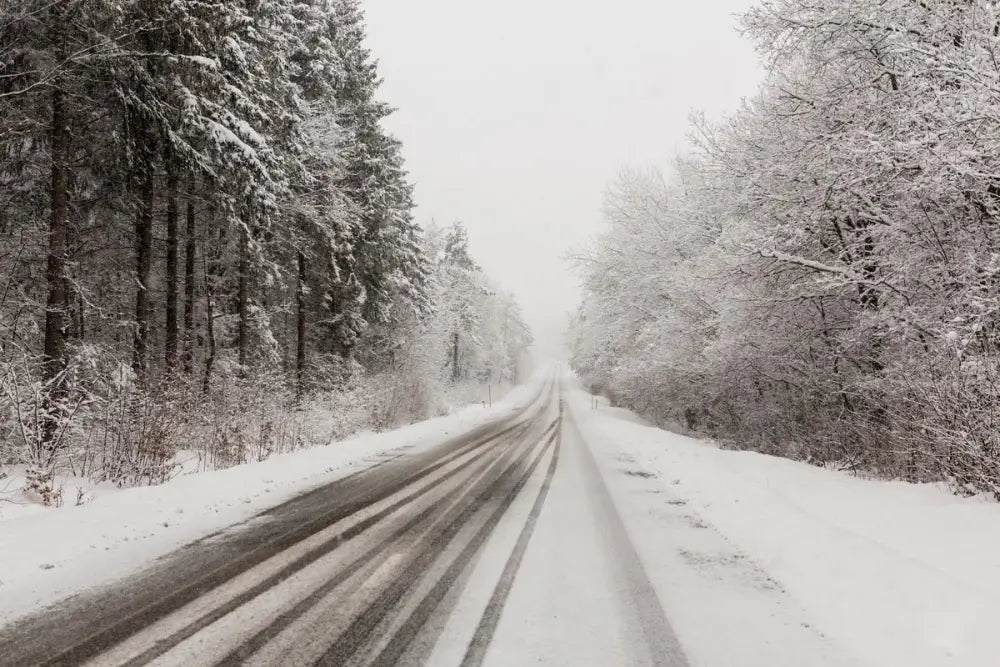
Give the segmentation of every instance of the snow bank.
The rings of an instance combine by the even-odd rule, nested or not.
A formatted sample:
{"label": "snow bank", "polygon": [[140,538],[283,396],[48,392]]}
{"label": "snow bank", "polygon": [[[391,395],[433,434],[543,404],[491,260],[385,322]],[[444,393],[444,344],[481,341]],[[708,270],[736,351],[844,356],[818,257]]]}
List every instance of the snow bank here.
{"label": "snow bank", "polygon": [[[0,625],[82,589],[114,581],[178,547],[258,513],[307,490],[320,486],[399,454],[433,446],[447,438],[517,411],[533,399],[545,377],[541,372],[489,408],[473,404],[451,414],[389,432],[361,434],[341,442],[274,456],[263,462],[183,476],[159,486],[118,489],[96,488],[96,497],[85,505],[48,508],[32,503],[0,502]],[[14,482],[10,479],[0,481],[0,491]]]}
{"label": "snow bank", "polygon": [[577,421],[587,439],[626,456],[697,514],[750,556],[806,610],[822,631],[848,649],[862,664],[924,666],[1000,664],[1000,636],[993,613],[1000,604],[1000,505],[982,500],[957,498],[940,486],[866,480],[809,465],[750,452],[723,451],[710,444],[643,425],[604,405],[590,410],[590,395],[576,390],[567,397]]}

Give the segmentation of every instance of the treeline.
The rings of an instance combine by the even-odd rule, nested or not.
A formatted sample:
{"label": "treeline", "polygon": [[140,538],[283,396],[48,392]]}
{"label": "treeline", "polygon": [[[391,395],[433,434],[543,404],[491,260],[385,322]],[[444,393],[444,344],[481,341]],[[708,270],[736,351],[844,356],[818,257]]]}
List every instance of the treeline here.
{"label": "treeline", "polygon": [[[429,342],[446,270],[426,252],[398,142],[380,124],[393,110],[376,96],[380,75],[368,49],[358,0],[38,0],[24,0],[0,8],[0,354],[4,389],[0,414],[0,461],[30,462],[45,477],[71,453],[98,440],[105,451],[95,474],[126,483],[167,475],[184,428],[210,413],[213,424],[200,426],[219,464],[246,460],[246,440],[267,441],[275,427],[271,417],[248,418],[299,404],[321,391],[342,388],[359,377],[398,372],[415,337],[448,353],[464,330]],[[516,365],[527,343],[520,347],[489,373]]]}
{"label": "treeline", "polygon": [[534,339],[514,297],[497,286],[476,263],[470,252],[466,230],[460,222],[442,228],[432,221],[425,230],[423,246],[432,268],[431,302],[435,304],[434,317],[424,320],[415,318],[396,332],[394,342],[386,341],[396,356],[395,371],[384,401],[394,413],[405,407],[406,414],[424,415],[435,411],[435,388],[443,388],[444,394],[457,394],[452,403],[471,398],[483,401],[496,397],[524,379],[531,365],[527,351]]}
{"label": "treeline", "polygon": [[587,292],[574,326],[574,366],[585,379],[642,413],[717,437],[735,446],[912,480],[949,480],[959,492],[1000,494],[1000,156],[1000,10],[995,2],[915,2],[908,0],[770,0],[743,16],[744,29],[756,40],[768,74],[761,92],[724,123],[693,122],[698,151],[682,160],[667,182],[655,173],[627,173],[608,191],[605,234],[580,260]]}

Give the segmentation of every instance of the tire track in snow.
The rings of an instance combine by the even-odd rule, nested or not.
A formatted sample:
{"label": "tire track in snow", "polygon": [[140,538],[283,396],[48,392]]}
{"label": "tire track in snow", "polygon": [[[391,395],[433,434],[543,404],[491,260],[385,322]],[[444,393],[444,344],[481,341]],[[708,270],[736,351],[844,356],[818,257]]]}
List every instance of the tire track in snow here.
{"label": "tire track in snow", "polygon": [[607,535],[605,543],[620,566],[620,574],[627,583],[636,607],[636,618],[641,628],[651,664],[660,667],[687,667],[689,663],[680,642],[671,626],[654,588],[634,546],[605,481],[590,446],[582,435],[570,411],[566,420],[572,425],[581,451],[584,471],[591,480],[596,493],[592,498]]}
{"label": "tire track in snow", "polygon": [[[157,641],[156,645],[126,663],[126,667],[135,667],[150,662],[234,610],[250,601],[329,553],[339,545],[357,536],[388,517],[418,500],[432,490],[436,484],[443,483],[481,462],[493,449],[504,441],[500,436],[493,440],[480,446],[482,450],[468,460],[436,479],[434,483],[420,488],[386,508],[333,536],[301,557],[289,563],[257,584],[197,619],[181,630],[162,640]],[[401,528],[372,548],[341,571],[324,585],[321,591],[329,591],[347,579],[362,567],[366,561],[386,549],[403,534],[414,529],[436,509],[432,506],[413,518]],[[273,623],[280,629],[294,620],[294,616],[282,616]],[[225,664],[239,664],[239,660],[251,653],[241,647],[239,655],[228,660]],[[257,646],[263,645],[262,637],[273,637],[276,632],[263,633],[253,640],[252,644]],[[512,434],[515,440],[524,429],[517,429]],[[461,489],[457,489],[445,498],[455,497]]]}
{"label": "tire track in snow", "polygon": [[[391,667],[396,664],[436,607],[455,584],[475,555],[483,546],[547,452],[552,447],[552,454],[543,487],[543,491],[536,499],[532,512],[536,517],[541,508],[548,486],[557,464],[560,444],[559,425],[547,439],[544,447],[517,485],[505,499],[503,503],[466,546],[435,586],[423,599],[417,609],[404,625],[405,631],[398,633],[372,664],[381,667]],[[520,560],[518,557],[509,578],[511,583]],[[534,518],[530,515],[525,528],[534,526]],[[498,590],[508,582],[501,581],[498,585]],[[531,530],[527,530],[529,538]]]}
{"label": "tire track in snow", "polygon": [[354,655],[384,616],[381,611],[395,606],[426,569],[474,514],[499,494],[498,505],[464,548],[458,558],[419,605],[415,611],[376,660],[377,665],[393,665],[419,631],[427,617],[457,578],[467,563],[483,544],[528,480],[555,439],[547,438],[539,449],[533,443],[483,491],[456,516],[447,522],[447,527],[434,537],[409,565],[401,576],[374,601],[330,647],[317,665],[342,665]]}
{"label": "tire track in snow", "polygon": [[558,463],[559,451],[561,447],[563,407],[560,402],[559,426],[555,434],[556,444],[545,478],[518,538],[468,647],[462,662],[462,667],[478,667],[482,664],[500,619],[503,609],[524,556],[551,485]]}
{"label": "tire track in snow", "polygon": [[[239,665],[266,646],[270,642],[328,596],[340,585],[365,566],[369,566],[377,559],[389,553],[397,542],[428,524],[441,512],[440,504],[459,503],[461,498],[468,495],[471,491],[460,485],[445,498],[431,505],[392,534],[390,538],[385,540],[354,561],[346,568],[292,608],[277,618],[263,630],[228,654],[226,658],[216,664],[231,666]],[[479,473],[473,473],[473,480],[477,474],[485,474],[488,469],[503,459],[499,458],[487,463]],[[517,438],[513,438],[511,442],[516,442]]]}

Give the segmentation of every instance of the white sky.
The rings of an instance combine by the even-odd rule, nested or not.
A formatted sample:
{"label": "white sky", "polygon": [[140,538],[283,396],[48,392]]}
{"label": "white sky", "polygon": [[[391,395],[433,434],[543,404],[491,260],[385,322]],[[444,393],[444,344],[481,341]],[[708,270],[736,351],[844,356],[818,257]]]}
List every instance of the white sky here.
{"label": "white sky", "polygon": [[698,109],[715,118],[736,108],[741,98],[752,95],[762,77],[752,46],[737,34],[735,14],[748,8],[754,0],[508,0],[494,3],[477,0],[365,0],[370,46],[385,80],[380,96],[399,109],[386,124],[404,143],[404,154],[416,189],[417,219],[445,224],[461,219],[468,227],[473,254],[490,275],[518,297],[538,341],[539,352],[550,353],[560,344],[567,315],[575,309],[579,296],[576,278],[563,258],[569,249],[583,245],[600,230],[600,207],[605,187],[621,167],[655,165],[668,170],[674,155],[686,149],[689,111]]}

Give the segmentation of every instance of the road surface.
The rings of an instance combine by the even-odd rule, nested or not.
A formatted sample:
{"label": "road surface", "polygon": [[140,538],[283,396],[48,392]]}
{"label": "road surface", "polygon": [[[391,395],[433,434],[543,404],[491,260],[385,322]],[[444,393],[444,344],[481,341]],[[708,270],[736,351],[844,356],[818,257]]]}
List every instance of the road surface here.
{"label": "road surface", "polygon": [[71,599],[0,631],[0,665],[528,665],[687,665],[685,657],[629,538],[590,450],[561,406],[559,383],[553,378],[524,412],[447,441],[424,453],[399,457],[301,496],[234,527],[195,542],[117,585]]}

